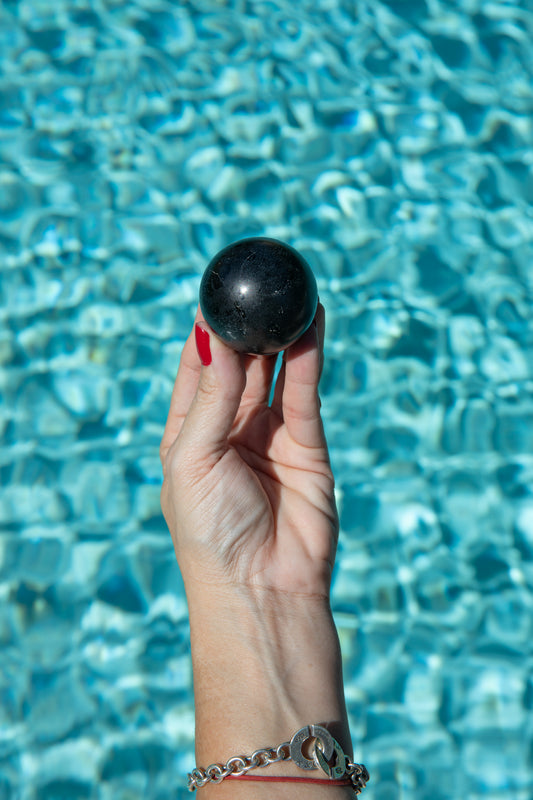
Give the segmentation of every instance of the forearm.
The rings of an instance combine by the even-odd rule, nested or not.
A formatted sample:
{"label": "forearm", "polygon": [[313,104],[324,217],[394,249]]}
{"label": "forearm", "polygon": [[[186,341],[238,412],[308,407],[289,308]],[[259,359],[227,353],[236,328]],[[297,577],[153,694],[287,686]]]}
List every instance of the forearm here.
{"label": "forearm", "polygon": [[[340,648],[329,605],[324,598],[289,598],[269,592],[211,592],[205,588],[188,592],[196,710],[196,755],[198,765],[205,767],[214,762],[224,763],[231,756],[251,753],[256,749],[275,746],[290,739],[296,730],[311,723],[325,724],[351,758],[351,748],[343,690]],[[200,790],[202,800],[273,797],[272,784],[241,782],[229,779],[217,785],[208,784]],[[286,783],[276,785],[275,796],[281,800],[305,797],[311,800],[353,798],[352,790],[341,787]],[[253,770],[252,774],[324,777],[322,772],[304,773],[291,762],[282,762],[261,770]]]}

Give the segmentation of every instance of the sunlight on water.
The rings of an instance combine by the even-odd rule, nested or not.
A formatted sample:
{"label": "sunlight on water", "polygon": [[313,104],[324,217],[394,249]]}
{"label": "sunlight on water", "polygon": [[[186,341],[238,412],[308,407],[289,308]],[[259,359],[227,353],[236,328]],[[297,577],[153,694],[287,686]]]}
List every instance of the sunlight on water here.
{"label": "sunlight on water", "polygon": [[214,252],[239,237],[263,234],[289,241],[314,268],[328,323],[322,394],[342,527],[332,598],[343,649],[348,704],[356,754],[373,775],[364,796],[371,800],[448,800],[486,798],[530,800],[533,790],[530,725],[533,691],[529,658],[533,615],[533,55],[533,12],[527,2],[482,2],[309,0],[290,5],[283,0],[97,2],[6,0],[0,8],[0,574],[0,800],[164,800],[186,796],[184,775],[193,766],[193,711],[186,603],[172,547],[159,507],[160,471],[158,448],[180,352],[193,320],[201,273]]}

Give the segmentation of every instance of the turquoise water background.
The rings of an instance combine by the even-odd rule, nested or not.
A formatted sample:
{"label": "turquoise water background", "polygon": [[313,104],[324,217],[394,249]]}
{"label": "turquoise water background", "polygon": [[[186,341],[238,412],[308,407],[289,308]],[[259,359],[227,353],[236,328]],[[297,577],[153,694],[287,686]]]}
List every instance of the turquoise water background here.
{"label": "turquoise water background", "polygon": [[0,800],[171,800],[186,798],[185,773],[193,766],[193,714],[187,614],[181,581],[159,505],[161,476],[158,449],[181,349],[193,321],[201,272],[217,250],[239,237],[264,234],[285,240],[302,252],[315,270],[328,324],[321,399],[335,474],[342,528],[332,600],[343,648],[346,691],[356,755],[371,771],[367,800],[531,800],[533,793],[533,11],[532,2],[413,0],[258,0],[169,2],[165,0],[3,0],[0,11]]}

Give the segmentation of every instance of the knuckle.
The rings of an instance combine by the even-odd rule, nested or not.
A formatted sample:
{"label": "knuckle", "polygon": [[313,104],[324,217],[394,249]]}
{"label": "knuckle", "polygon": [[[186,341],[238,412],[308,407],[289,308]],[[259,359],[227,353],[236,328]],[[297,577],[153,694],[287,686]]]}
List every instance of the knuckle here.
{"label": "knuckle", "polygon": [[206,403],[211,404],[216,401],[218,392],[218,388],[215,384],[205,381],[200,381],[197,388],[197,396],[201,402],[208,402]]}

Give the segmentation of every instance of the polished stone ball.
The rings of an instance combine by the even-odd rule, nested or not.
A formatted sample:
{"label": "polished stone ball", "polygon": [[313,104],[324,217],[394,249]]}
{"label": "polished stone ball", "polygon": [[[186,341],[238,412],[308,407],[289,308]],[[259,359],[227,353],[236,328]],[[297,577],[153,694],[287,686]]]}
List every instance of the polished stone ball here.
{"label": "polished stone ball", "polygon": [[318,298],[316,281],[309,265],[297,251],[288,245],[275,239],[260,237],[252,237],[235,242],[219,252],[207,266],[200,285],[200,306],[205,319],[219,337],[237,351],[252,354],[273,354],[285,349],[297,340],[309,327],[316,313]]}

